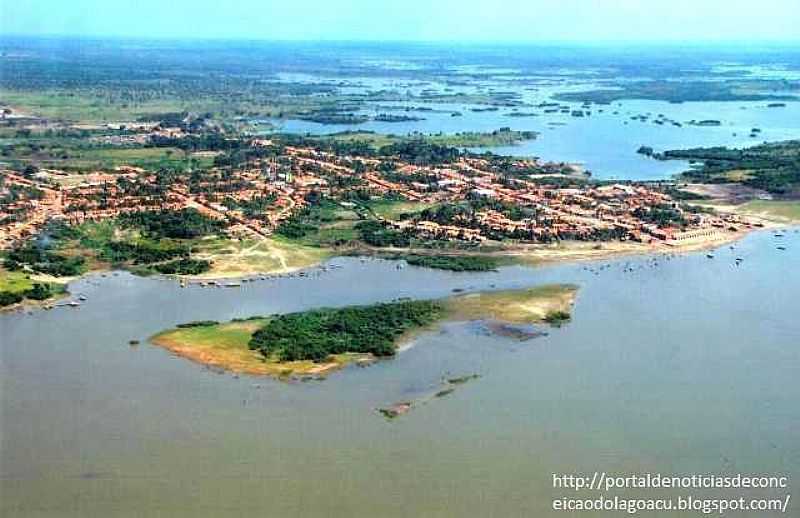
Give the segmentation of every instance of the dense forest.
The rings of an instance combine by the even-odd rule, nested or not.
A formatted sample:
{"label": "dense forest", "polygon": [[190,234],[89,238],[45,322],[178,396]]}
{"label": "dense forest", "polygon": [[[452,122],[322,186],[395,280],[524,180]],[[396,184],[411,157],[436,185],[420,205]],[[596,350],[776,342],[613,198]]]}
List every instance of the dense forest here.
{"label": "dense forest", "polygon": [[155,238],[190,239],[201,237],[221,231],[224,227],[221,222],[205,216],[192,207],[178,211],[149,211],[126,213],[119,216],[117,221],[124,227],[135,227],[141,229],[148,237]]}
{"label": "dense forest", "polygon": [[21,247],[8,251],[4,263],[4,267],[11,271],[23,270],[25,266],[35,272],[60,277],[75,276],[84,273],[86,269],[85,258],[78,256],[72,257],[56,251],[42,244],[30,242]]}
{"label": "dense forest", "polygon": [[395,352],[395,340],[406,331],[432,323],[441,315],[443,308],[436,301],[406,301],[400,302],[330,309],[322,309],[275,316],[261,329],[254,333],[249,348],[260,351],[265,357],[286,361],[308,360],[323,361],[331,355],[350,352],[373,354],[377,356],[392,356]]}

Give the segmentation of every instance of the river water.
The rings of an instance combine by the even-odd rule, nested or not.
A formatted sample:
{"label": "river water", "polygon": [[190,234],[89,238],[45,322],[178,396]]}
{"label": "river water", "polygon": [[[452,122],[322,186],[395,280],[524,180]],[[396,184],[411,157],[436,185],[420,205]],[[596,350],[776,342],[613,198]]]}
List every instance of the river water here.
{"label": "river water", "polygon": [[[518,145],[473,149],[477,152],[490,151],[499,154],[519,156],[536,156],[546,160],[580,163],[597,179],[644,180],[667,179],[690,168],[685,161],[657,161],[636,153],[640,146],[650,146],[657,151],[716,146],[745,147],[767,142],[797,139],[797,122],[800,118],[800,101],[787,101],[785,107],[770,108],[767,102],[689,102],[674,104],[662,101],[624,100],[607,105],[592,105],[590,116],[574,117],[568,113],[546,113],[536,108],[519,108],[519,112],[537,112],[537,117],[510,117],[511,108],[475,112],[470,109],[481,107],[458,104],[425,104],[438,112],[387,112],[378,105],[363,112],[368,114],[389,113],[422,117],[421,121],[395,122],[372,121],[355,125],[331,125],[299,120],[273,121],[277,131],[297,133],[322,134],[362,130],[385,134],[405,135],[413,132],[428,133],[489,132],[503,127],[540,133],[537,139],[523,142]],[[553,102],[548,89],[527,100],[531,103]],[[720,126],[700,126],[686,124],[691,121],[719,120]],[[682,125],[654,123],[659,114]],[[580,103],[560,103],[574,110],[582,109]],[[397,106],[420,106],[420,103],[382,103]],[[648,114],[649,118],[644,122],[630,118]],[[459,118],[450,116],[453,111],[463,113]],[[761,130],[751,137],[753,128]]]}
{"label": "river water", "polygon": [[[549,267],[507,267],[496,273],[466,274],[414,268],[397,269],[394,262],[337,258],[330,261],[343,267],[316,275],[248,283],[239,289],[180,288],[175,282],[119,274],[87,277],[72,284],[71,291],[89,298],[81,307],[0,315],[0,515],[5,517],[248,516],[557,516],[550,501],[572,492],[552,489],[553,472],[774,473],[790,476],[795,498],[800,480],[800,327],[797,323],[796,298],[800,290],[800,234],[791,229],[780,239],[767,232],[753,234],[709,259],[702,253],[673,257],[643,257]],[[214,372],[146,342],[153,333],[188,320],[228,318],[411,297],[445,297],[455,288],[474,290],[531,286],[551,282],[574,282],[581,286],[572,323],[529,341],[486,335],[473,323],[451,323],[417,337],[412,348],[367,368],[351,367],[320,381],[290,383]],[[434,399],[393,420],[384,419],[374,409],[435,390],[443,376],[481,374],[446,397]],[[127,345],[130,339],[144,340],[137,348]]]}

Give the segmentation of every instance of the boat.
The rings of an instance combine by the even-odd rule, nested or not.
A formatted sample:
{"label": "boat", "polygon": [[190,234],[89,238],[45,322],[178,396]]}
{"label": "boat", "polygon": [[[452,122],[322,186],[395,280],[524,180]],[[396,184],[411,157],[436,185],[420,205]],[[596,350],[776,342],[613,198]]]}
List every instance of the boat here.
{"label": "boat", "polygon": [[786,249],[786,247],[784,246],[778,246],[777,248],[778,250],[782,250],[785,251]]}
{"label": "boat", "polygon": [[710,253],[706,255],[707,258],[712,259],[714,258],[714,255]]}

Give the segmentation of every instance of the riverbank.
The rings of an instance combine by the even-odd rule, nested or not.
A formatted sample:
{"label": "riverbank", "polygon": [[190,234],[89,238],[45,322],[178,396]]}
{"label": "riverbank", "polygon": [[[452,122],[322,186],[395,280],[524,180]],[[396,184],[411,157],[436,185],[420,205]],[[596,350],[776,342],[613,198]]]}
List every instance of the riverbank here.
{"label": "riverbank", "polygon": [[720,231],[715,234],[674,242],[660,241],[648,244],[630,241],[563,241],[547,244],[534,243],[528,244],[499,245],[496,249],[472,250],[386,247],[388,248],[372,248],[362,247],[348,251],[348,255],[360,255],[392,258],[408,256],[481,257],[497,260],[498,266],[514,264],[533,265],[549,265],[610,259],[628,256],[689,253],[708,250],[740,240],[752,232],[786,226],[767,220],[759,223],[763,226],[737,232],[729,231]]}
{"label": "riverbank", "polygon": [[[151,343],[177,355],[208,367],[238,374],[271,376],[284,379],[298,377],[323,377],[331,372],[353,363],[366,364],[375,360],[376,356],[368,353],[348,352],[330,355],[319,361],[304,360],[282,361],[275,355],[267,356],[258,350],[250,349],[253,336],[268,325],[272,319],[259,317],[225,323],[201,322],[185,324],[158,334],[150,339]],[[568,319],[578,291],[577,285],[545,285],[528,289],[458,295],[432,301],[429,316],[406,326],[404,332],[395,335],[393,347],[397,350],[399,345],[421,330],[429,329],[446,321],[485,320],[514,324],[560,324]],[[373,332],[371,328],[359,328],[353,335],[358,342],[362,333]],[[349,306],[354,310],[369,310],[373,306]],[[310,312],[294,314],[300,319]],[[383,304],[387,309],[392,305]]]}

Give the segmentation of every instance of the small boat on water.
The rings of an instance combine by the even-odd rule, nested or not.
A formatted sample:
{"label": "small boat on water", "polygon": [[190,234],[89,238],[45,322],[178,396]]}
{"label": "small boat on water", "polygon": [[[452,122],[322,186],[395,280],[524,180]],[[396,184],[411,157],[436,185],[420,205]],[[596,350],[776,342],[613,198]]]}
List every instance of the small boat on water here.
{"label": "small boat on water", "polygon": [[86,301],[87,299],[87,297],[85,295],[81,295],[78,297],[80,301]]}
{"label": "small boat on water", "polygon": [[779,247],[775,247],[779,250],[785,251],[786,249],[786,247],[784,246],[777,246]]}
{"label": "small boat on water", "polygon": [[230,283],[225,283],[223,286],[228,288],[239,287],[242,285],[238,282],[228,282]]}
{"label": "small boat on water", "polygon": [[714,255],[710,253],[706,255],[707,258],[712,259],[714,258]]}

